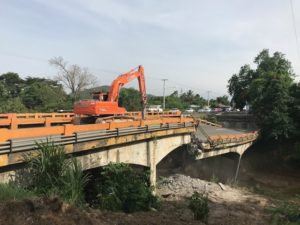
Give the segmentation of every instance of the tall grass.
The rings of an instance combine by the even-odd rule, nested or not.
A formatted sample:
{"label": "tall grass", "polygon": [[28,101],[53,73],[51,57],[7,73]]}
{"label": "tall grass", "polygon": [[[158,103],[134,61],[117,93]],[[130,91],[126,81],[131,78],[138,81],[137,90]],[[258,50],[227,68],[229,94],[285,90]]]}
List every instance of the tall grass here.
{"label": "tall grass", "polygon": [[88,176],[84,175],[80,164],[74,159],[68,159],[65,154],[63,146],[54,145],[53,142],[48,141],[45,143],[37,143],[37,154],[25,157],[28,161],[28,168],[30,172],[32,177],[32,181],[30,186],[33,191],[41,195],[48,196],[59,196],[64,200],[72,204],[77,205],[82,205],[84,202],[84,194],[83,190],[88,181]]}
{"label": "tall grass", "polygon": [[0,184],[0,201],[16,200],[20,200],[35,196],[35,192],[34,194],[33,192],[11,183],[9,184]]}
{"label": "tall grass", "polygon": [[68,200],[69,203],[76,205],[80,205],[84,204],[85,201],[84,188],[87,184],[89,180],[89,175],[83,173],[81,165],[79,164],[77,160],[73,159],[72,159],[70,164],[62,178],[63,178],[62,183],[63,181],[63,194],[64,198]]}
{"label": "tall grass", "polygon": [[40,194],[50,194],[48,193],[54,194],[60,190],[63,185],[62,178],[67,170],[69,165],[69,163],[66,159],[63,147],[61,146],[54,145],[54,143],[47,140],[47,143],[37,143],[37,155],[32,155],[26,158],[29,161],[28,166],[30,172],[32,176],[32,186],[33,190]]}
{"label": "tall grass", "polygon": [[194,215],[194,219],[196,220],[200,220],[207,224],[207,222],[209,214],[208,199],[207,195],[206,195],[202,193],[194,192],[190,200],[189,207],[192,211]]}

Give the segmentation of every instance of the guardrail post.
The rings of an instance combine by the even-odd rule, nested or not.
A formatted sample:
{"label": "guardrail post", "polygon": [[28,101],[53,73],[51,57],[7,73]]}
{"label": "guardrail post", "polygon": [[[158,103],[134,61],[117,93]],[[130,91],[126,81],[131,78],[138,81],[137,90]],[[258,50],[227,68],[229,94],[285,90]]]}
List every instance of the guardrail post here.
{"label": "guardrail post", "polygon": [[11,115],[10,129],[18,129],[18,126],[16,114],[11,114]]}
{"label": "guardrail post", "polygon": [[110,123],[109,121],[109,129],[111,130],[115,128],[115,124],[112,120]]}
{"label": "guardrail post", "polygon": [[145,123],[144,124],[144,120],[141,119],[140,122],[140,127],[143,127]]}
{"label": "guardrail post", "polygon": [[51,119],[47,117],[46,116],[44,124],[46,128],[47,127],[51,126]]}
{"label": "guardrail post", "polygon": [[72,124],[65,124],[64,127],[64,136],[69,136],[73,134],[73,129],[74,125]]}

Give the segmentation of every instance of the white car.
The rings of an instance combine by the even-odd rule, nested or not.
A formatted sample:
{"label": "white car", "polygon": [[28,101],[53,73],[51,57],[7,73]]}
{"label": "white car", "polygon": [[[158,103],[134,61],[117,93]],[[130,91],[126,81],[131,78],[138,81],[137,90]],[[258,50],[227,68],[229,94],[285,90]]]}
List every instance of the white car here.
{"label": "white car", "polygon": [[199,109],[198,112],[211,112],[211,109],[209,108],[202,108],[204,109]]}
{"label": "white car", "polygon": [[160,105],[150,105],[147,109],[146,108],[147,112],[163,112],[163,110]]}
{"label": "white car", "polygon": [[188,113],[193,113],[194,111],[194,109],[188,108],[190,109],[186,109],[185,112]]}
{"label": "white car", "polygon": [[169,111],[172,113],[182,112],[180,110],[176,108],[173,108]]}

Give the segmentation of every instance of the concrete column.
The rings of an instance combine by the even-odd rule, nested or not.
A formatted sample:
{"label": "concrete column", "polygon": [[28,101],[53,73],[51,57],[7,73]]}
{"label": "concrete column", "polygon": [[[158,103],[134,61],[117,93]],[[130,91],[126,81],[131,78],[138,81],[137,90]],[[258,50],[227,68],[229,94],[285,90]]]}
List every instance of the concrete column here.
{"label": "concrete column", "polygon": [[241,160],[242,156],[242,154],[239,154],[238,156],[237,165],[235,170],[234,183],[236,183],[238,177],[240,165]]}
{"label": "concrete column", "polygon": [[[155,188],[156,184],[156,157],[157,145],[157,141],[155,138],[154,140],[148,141],[147,147],[148,157],[148,165],[150,168],[150,184]],[[155,190],[154,189],[154,194],[155,192]]]}

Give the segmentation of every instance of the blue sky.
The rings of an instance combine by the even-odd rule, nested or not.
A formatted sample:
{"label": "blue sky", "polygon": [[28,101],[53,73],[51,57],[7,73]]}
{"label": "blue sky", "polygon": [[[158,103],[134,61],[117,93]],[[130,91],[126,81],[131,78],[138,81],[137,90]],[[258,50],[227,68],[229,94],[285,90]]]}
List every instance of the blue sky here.
{"label": "blue sky", "polygon": [[[219,96],[227,93],[226,87],[227,81],[233,73],[237,73],[241,65],[252,62],[255,56],[264,48],[269,48],[271,52],[278,51],[285,53],[287,58],[292,62],[296,74],[300,74],[300,57],[297,53],[297,49],[289,0],[217,0],[213,1],[205,0],[74,0],[2,0],[0,10],[0,74],[9,71],[18,72],[22,77],[31,76],[53,77],[57,71],[48,64],[48,60],[55,56],[61,56],[72,64],[88,67],[97,78],[100,85],[109,84],[117,75],[141,64],[145,67],[148,93],[162,94],[162,83],[161,78],[167,78],[167,93],[177,90],[184,90],[191,89],[197,93],[204,95],[209,90],[212,96]],[[298,35],[300,38],[300,1],[293,0]],[[137,87],[135,83],[129,86]]]}

